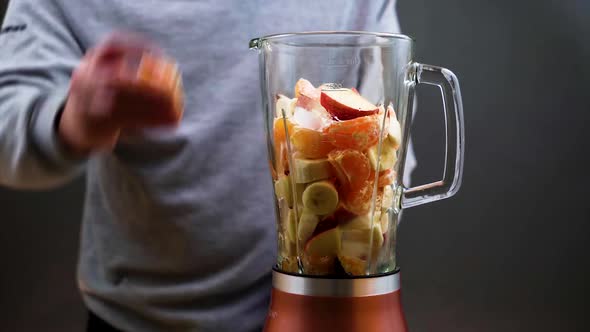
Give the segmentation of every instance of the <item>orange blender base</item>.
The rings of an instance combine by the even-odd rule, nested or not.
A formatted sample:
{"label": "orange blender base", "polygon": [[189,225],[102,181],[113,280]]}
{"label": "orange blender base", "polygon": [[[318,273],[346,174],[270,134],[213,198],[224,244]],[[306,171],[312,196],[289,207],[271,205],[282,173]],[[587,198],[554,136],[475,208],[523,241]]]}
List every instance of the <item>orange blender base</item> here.
{"label": "orange blender base", "polygon": [[273,287],[270,306],[265,326],[264,332],[324,332],[328,331],[349,332],[407,332],[407,327],[402,308],[399,290],[381,295],[354,297],[323,297],[286,293]]}

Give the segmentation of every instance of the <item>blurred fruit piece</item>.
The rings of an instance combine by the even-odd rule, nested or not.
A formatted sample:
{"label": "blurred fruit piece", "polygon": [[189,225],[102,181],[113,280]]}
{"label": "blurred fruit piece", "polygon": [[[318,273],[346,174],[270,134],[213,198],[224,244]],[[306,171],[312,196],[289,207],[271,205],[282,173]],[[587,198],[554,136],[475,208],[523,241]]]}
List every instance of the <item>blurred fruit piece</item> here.
{"label": "blurred fruit piece", "polygon": [[176,124],[181,120],[184,110],[184,95],[181,75],[178,66],[173,60],[148,53],[142,55],[138,68],[137,75],[138,84],[162,93],[162,92],[170,96],[170,113],[163,112],[158,114],[154,114],[148,115],[154,118],[154,123],[165,123]]}
{"label": "blurred fruit piece", "polygon": [[343,149],[352,149],[362,151],[364,151],[378,142],[380,129],[379,117],[375,115],[376,116],[364,116],[352,120],[340,121],[334,121],[331,125],[324,129],[325,135],[329,141],[338,148]]}
{"label": "blurred fruit piece", "polygon": [[313,159],[325,158],[334,147],[321,131],[312,130],[300,127],[294,127],[293,133],[291,136],[291,141],[293,148],[303,156],[303,157]]}

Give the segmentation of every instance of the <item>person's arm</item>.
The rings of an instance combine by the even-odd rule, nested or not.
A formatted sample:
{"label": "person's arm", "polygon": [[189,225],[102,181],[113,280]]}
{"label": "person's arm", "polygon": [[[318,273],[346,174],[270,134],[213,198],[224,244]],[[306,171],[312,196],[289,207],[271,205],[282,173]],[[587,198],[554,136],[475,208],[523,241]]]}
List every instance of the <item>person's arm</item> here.
{"label": "person's arm", "polygon": [[58,138],[56,130],[60,113],[64,106],[67,97],[71,73],[81,58],[83,51],[70,30],[59,8],[52,1],[12,0],[9,4],[0,35],[0,185],[22,189],[39,189],[50,188],[62,184],[77,175],[83,162],[70,155]]}

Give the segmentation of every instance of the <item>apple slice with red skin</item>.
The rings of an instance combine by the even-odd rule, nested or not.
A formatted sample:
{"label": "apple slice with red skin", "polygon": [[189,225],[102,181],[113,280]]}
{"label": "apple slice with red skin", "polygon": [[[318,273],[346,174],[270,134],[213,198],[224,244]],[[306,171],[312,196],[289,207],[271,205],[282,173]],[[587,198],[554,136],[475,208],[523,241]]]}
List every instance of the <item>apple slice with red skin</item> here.
{"label": "apple slice with red skin", "polygon": [[320,101],[321,105],[334,117],[340,120],[349,120],[364,116],[376,114],[379,112],[379,108],[367,100],[352,89],[325,89],[321,91]]}

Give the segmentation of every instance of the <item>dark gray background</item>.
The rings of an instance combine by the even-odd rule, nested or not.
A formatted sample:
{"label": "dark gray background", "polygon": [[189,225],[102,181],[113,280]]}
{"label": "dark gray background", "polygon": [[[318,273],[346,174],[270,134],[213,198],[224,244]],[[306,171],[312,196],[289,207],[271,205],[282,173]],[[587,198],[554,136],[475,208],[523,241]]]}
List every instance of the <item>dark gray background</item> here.
{"label": "dark gray background", "polygon": [[[590,257],[586,241],[590,233],[589,174],[590,136],[586,127],[590,120],[590,38],[590,2],[586,0],[539,0],[535,1],[485,0],[397,0],[403,30],[417,39],[417,55],[421,62],[450,67],[461,79],[464,100],[467,143],[464,182],[461,192],[452,199],[408,210],[400,229],[399,259],[403,270],[403,299],[411,331],[580,331],[589,329],[585,298],[590,278]],[[75,282],[75,268],[84,182],[78,181],[58,191],[42,193],[24,193],[0,189],[0,259],[2,266],[0,277],[0,331],[82,331],[85,317]],[[413,131],[420,166],[415,173],[417,183],[433,180],[440,176],[443,127],[437,91],[432,88],[420,88],[420,106]]]}

